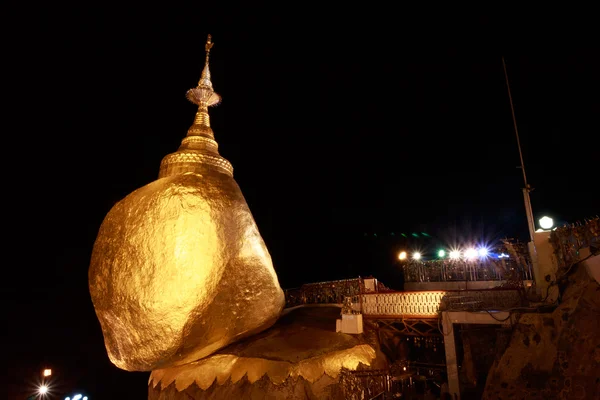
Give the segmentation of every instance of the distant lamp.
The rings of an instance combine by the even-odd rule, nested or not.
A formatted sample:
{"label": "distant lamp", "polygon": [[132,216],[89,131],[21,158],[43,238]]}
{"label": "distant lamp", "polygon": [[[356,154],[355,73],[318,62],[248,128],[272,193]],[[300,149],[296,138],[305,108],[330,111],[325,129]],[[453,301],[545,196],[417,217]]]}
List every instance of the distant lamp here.
{"label": "distant lamp", "polygon": [[539,224],[542,229],[548,230],[552,228],[554,224],[554,223],[553,219],[547,216],[545,216],[540,219],[539,220]]}
{"label": "distant lamp", "polygon": [[438,253],[437,252],[439,258],[444,258],[446,254],[445,250],[441,249],[443,250],[439,250]]}
{"label": "distant lamp", "polygon": [[89,397],[85,396],[81,399],[84,400],[88,400],[88,398]]}
{"label": "distant lamp", "polygon": [[484,247],[482,247],[478,249],[478,254],[480,258],[486,258],[488,255],[488,249]]}
{"label": "distant lamp", "polygon": [[48,393],[48,386],[46,385],[42,385],[38,388],[38,392],[40,395],[44,395]]}
{"label": "distant lamp", "polygon": [[80,400],[82,397],[82,395],[80,394],[76,394],[73,398],[73,400]]}
{"label": "distant lamp", "polygon": [[450,259],[454,260],[458,260],[460,257],[460,251],[456,250],[452,250],[449,254]]}
{"label": "distant lamp", "polygon": [[415,252],[412,257],[414,260],[418,260],[421,259],[421,253],[417,252]]}
{"label": "distant lamp", "polygon": [[44,377],[48,377],[52,375],[52,370],[50,369],[44,369],[42,374],[43,374]]}
{"label": "distant lamp", "polygon": [[476,258],[478,254],[477,250],[473,249],[475,248],[470,248],[465,251],[465,258],[468,260],[472,260]]}
{"label": "distant lamp", "polygon": [[405,260],[407,257],[407,253],[404,251],[403,251],[399,253],[398,258],[400,260]]}

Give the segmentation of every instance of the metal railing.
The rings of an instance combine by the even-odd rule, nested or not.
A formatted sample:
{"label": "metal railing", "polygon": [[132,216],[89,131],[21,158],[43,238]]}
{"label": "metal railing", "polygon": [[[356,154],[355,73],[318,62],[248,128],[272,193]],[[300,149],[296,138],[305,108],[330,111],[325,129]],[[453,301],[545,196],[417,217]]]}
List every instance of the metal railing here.
{"label": "metal railing", "polygon": [[582,224],[575,224],[568,226],[559,227],[551,233],[549,240],[553,247],[555,256],[557,260],[559,269],[566,269],[580,260],[579,251],[584,248],[589,247],[600,248],[600,218],[596,217],[586,221]]}
{"label": "metal railing", "polygon": [[352,278],[354,279],[337,280],[305,284],[298,288],[287,289],[284,291],[286,302],[286,307],[291,307],[304,304],[342,304],[345,297],[351,297],[356,298],[363,291],[364,287],[362,278]]}
{"label": "metal railing", "polygon": [[408,261],[402,264],[405,282],[445,282],[468,281],[499,281],[506,280],[515,276],[523,280],[529,280],[533,279],[531,267],[529,263],[523,266],[508,258],[496,259],[491,259],[474,261],[455,260]]}

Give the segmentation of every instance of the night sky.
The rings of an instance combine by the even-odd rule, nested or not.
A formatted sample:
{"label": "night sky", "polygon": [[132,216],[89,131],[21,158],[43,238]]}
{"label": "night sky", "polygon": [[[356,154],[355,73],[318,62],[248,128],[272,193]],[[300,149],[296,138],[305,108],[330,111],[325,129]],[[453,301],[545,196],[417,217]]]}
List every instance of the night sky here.
{"label": "night sky", "polygon": [[[2,330],[9,359],[4,364],[9,398],[23,398],[23,388],[34,383],[43,365],[52,367],[65,394],[80,390],[94,399],[145,399],[148,373],[127,373],[110,364],[88,291],[87,274],[93,243],[104,216],[115,203],[134,190],[157,179],[161,158],[177,149],[193,119],[197,107],[186,100],[185,91],[196,86],[203,66],[206,35],[212,33],[211,71],[214,88],[224,100],[208,111],[221,155],[233,163],[235,175],[270,252],[282,287],[291,288],[309,282],[374,275],[391,288],[399,288],[399,272],[393,258],[399,249],[475,242],[495,243],[506,236],[526,241],[528,234],[522,194],[523,180],[502,62],[506,60],[528,180],[535,189],[530,196],[536,220],[547,213],[560,223],[573,223],[600,213],[597,194],[600,117],[600,46],[589,41],[568,39],[574,28],[586,27],[584,20],[519,18],[508,12],[427,15],[373,8],[340,9],[330,13],[308,7],[271,9],[254,6],[219,10],[197,5],[177,9],[108,9],[43,7],[18,13],[7,47],[14,72],[4,76],[12,96],[5,131],[5,183],[11,207],[4,216],[10,223],[2,286],[10,328]],[[410,244],[401,235],[419,234]]]}

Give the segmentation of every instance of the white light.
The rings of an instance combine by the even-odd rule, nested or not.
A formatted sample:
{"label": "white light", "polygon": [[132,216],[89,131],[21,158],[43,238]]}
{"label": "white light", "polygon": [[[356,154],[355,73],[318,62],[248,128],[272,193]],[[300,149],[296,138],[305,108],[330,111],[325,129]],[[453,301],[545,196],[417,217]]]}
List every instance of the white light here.
{"label": "white light", "polygon": [[502,253],[497,257],[500,258],[509,258],[509,255],[505,254],[506,253]]}
{"label": "white light", "polygon": [[403,260],[407,258],[407,253],[405,251],[401,251],[403,252],[400,252],[398,256],[399,260]]}
{"label": "white light", "polygon": [[38,392],[38,393],[42,395],[47,393],[48,391],[48,386],[44,385],[43,385],[39,387]]}
{"label": "white light", "polygon": [[479,257],[484,258],[488,256],[488,249],[484,247],[480,247],[478,251]]}
{"label": "white light", "polygon": [[543,229],[551,229],[554,224],[553,219],[547,216],[543,216],[539,221],[540,227]]}
{"label": "white light", "polygon": [[413,252],[413,259],[415,260],[419,260],[421,258],[421,254],[419,252],[415,252],[414,254]]}
{"label": "white light", "polygon": [[84,400],[88,400],[88,398],[89,397],[85,396],[81,399]]}
{"label": "white light", "polygon": [[452,250],[449,254],[450,259],[456,260],[460,258],[460,251],[456,250]]}
{"label": "white light", "polygon": [[471,260],[477,257],[477,252],[474,248],[470,248],[465,251],[465,258],[469,260]]}
{"label": "white light", "polygon": [[74,400],[79,400],[83,397],[82,396],[81,394],[78,394],[74,396],[73,399]]}
{"label": "white light", "polygon": [[71,400],[70,397],[67,397],[63,400]]}
{"label": "white light", "polygon": [[51,376],[52,372],[52,370],[50,369],[44,369],[43,372],[43,376],[46,377]]}

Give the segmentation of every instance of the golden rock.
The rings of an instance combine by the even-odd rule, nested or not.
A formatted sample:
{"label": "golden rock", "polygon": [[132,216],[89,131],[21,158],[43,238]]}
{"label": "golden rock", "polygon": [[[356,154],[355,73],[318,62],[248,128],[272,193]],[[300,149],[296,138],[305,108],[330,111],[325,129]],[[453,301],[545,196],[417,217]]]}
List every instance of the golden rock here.
{"label": "golden rock", "polygon": [[208,67],[208,54],[212,44],[209,37],[206,63],[199,86],[187,92],[187,98],[199,106],[194,122],[178,151],[166,156],[161,163],[159,179],[129,194],[109,211],[101,226],[93,249],[89,271],[89,287],[96,313],[101,325],[109,358],[119,368],[134,371],[145,371],[188,363],[200,359],[241,338],[265,330],[276,321],[284,305],[284,297],[268,251],[241,191],[234,179],[231,164],[219,155],[206,108],[221,99],[212,89]]}

